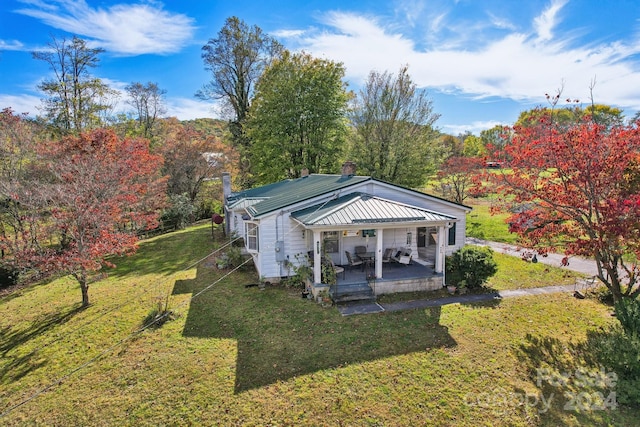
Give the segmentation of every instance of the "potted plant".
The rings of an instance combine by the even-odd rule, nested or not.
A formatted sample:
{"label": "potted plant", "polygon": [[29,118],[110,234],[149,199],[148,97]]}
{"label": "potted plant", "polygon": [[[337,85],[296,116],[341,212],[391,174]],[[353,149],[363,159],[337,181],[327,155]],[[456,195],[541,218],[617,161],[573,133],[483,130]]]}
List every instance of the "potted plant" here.
{"label": "potted plant", "polygon": [[459,282],[457,286],[457,289],[460,294],[466,294],[467,290],[467,284],[466,280],[463,280]]}

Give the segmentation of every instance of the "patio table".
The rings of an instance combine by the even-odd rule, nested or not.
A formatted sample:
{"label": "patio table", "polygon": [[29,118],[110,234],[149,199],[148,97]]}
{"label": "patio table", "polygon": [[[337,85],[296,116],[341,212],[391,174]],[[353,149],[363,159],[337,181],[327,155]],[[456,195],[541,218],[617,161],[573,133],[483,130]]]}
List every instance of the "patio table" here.
{"label": "patio table", "polygon": [[365,253],[361,253],[357,254],[357,257],[363,261],[363,269],[364,271],[365,267],[370,267],[372,263],[375,259],[375,252],[363,252]]}

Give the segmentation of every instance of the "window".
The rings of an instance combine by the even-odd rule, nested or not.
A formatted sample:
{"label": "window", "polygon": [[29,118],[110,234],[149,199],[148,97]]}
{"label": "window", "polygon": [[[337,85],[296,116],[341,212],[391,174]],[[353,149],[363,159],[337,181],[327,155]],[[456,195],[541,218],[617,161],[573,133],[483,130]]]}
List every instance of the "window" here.
{"label": "window", "polygon": [[449,227],[448,236],[448,245],[455,245],[456,243],[456,223],[453,223],[452,227],[450,229]]}
{"label": "window", "polygon": [[258,225],[254,223],[246,223],[246,245],[248,250],[254,251],[258,251],[259,247],[258,243],[259,229]]}
{"label": "window", "polygon": [[329,231],[324,233],[323,239],[324,245],[324,249],[326,253],[339,253],[339,236],[337,231]]}

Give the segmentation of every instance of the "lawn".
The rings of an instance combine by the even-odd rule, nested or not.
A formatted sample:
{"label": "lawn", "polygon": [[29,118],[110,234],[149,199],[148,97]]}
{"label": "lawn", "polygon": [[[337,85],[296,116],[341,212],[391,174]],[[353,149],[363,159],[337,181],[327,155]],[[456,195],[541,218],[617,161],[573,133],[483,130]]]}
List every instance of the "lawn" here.
{"label": "lawn", "polygon": [[490,212],[491,202],[490,198],[483,199],[469,199],[464,203],[474,209],[467,215],[467,224],[466,231],[468,236],[486,240],[512,244],[516,244],[518,235],[508,232],[508,225],[505,221],[510,214],[504,213],[493,214]]}
{"label": "lawn", "polygon": [[[137,255],[120,261],[108,278],[91,285],[92,306],[79,311],[80,292],[74,281],[64,278],[46,285],[32,286],[1,300],[0,412],[6,413],[0,421],[4,425],[271,425],[275,426],[322,425],[372,426],[391,425],[521,426],[540,425],[639,425],[640,416],[630,409],[570,411],[564,408],[576,388],[536,385],[536,367],[547,367],[588,367],[588,358],[575,358],[572,366],[559,356],[577,350],[589,331],[612,322],[610,309],[592,300],[578,300],[567,294],[517,298],[472,305],[455,304],[433,309],[344,317],[334,308],[325,308],[301,297],[299,291],[271,285],[264,290],[244,285],[258,282],[252,271],[238,271],[219,281],[227,272],[214,269],[211,257],[189,269],[221,242],[212,242],[207,225],[145,241]],[[510,282],[527,263],[509,264],[504,255],[496,256],[500,268],[491,285],[497,289],[522,286],[522,281]],[[133,334],[156,305],[167,297],[175,317],[162,326]],[[536,273],[538,286],[556,284],[558,277]],[[578,389],[582,396],[595,396],[596,390],[587,386]],[[532,397],[544,397],[553,401],[548,410]],[[547,353],[538,352],[538,343],[546,344]],[[6,414],[7,408],[26,402]],[[191,296],[211,286],[196,298]]]}

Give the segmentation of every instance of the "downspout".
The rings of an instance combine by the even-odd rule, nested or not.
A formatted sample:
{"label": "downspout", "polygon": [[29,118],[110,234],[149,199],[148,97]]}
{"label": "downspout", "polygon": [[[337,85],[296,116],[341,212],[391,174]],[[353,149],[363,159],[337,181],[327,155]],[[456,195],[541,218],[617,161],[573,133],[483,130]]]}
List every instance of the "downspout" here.
{"label": "downspout", "polygon": [[[443,286],[447,285],[446,284],[446,251],[444,243],[444,237],[443,235],[442,262],[442,266]],[[446,231],[452,228],[453,226],[453,222],[448,222],[445,227]]]}

